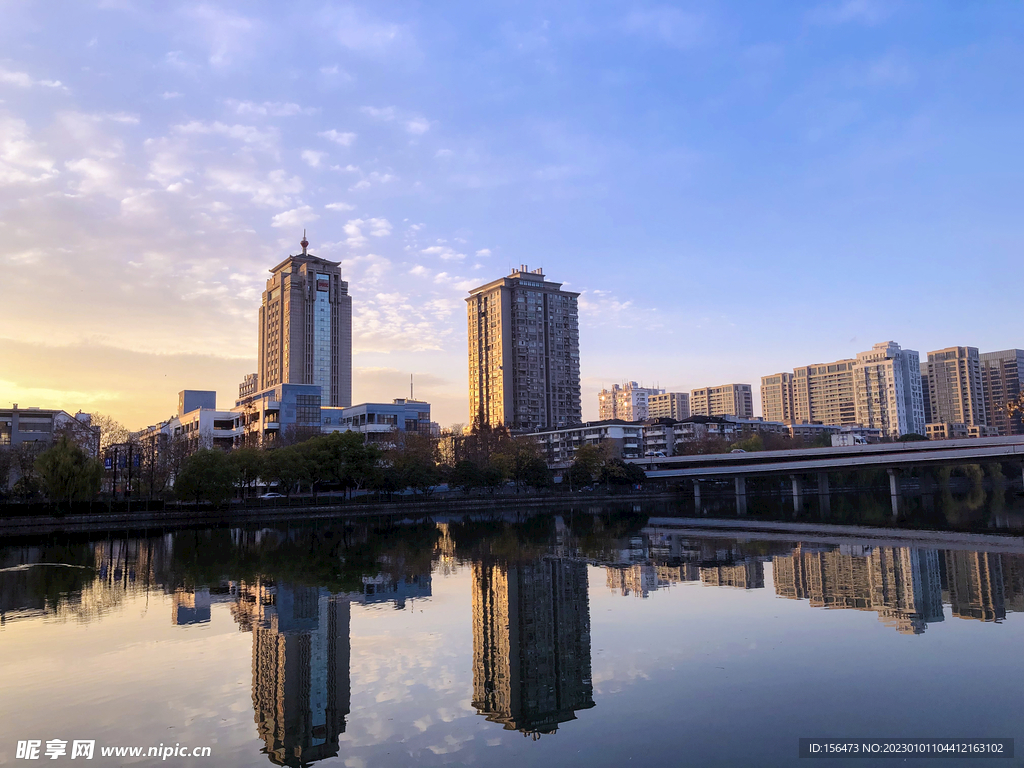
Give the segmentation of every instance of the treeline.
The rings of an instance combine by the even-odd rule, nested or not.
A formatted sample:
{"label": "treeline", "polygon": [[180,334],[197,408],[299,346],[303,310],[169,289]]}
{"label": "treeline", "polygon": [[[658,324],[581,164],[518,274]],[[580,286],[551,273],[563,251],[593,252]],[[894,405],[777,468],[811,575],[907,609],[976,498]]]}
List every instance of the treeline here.
{"label": "treeline", "polygon": [[[495,492],[510,484],[517,491],[551,489],[556,483],[536,440],[529,436],[513,437],[506,429],[482,426],[465,432],[459,427],[447,431],[439,438],[398,431],[391,432],[383,444],[368,443],[360,432],[340,432],[279,441],[264,447],[246,446],[229,450],[191,446],[179,439],[169,439],[159,450],[119,434],[119,442],[103,441],[107,468],[67,436],[61,436],[49,449],[29,455],[16,466],[20,479],[10,495],[20,501],[46,500],[52,505],[69,508],[76,502],[93,501],[102,493],[107,499],[176,499],[183,502],[221,504],[233,498],[251,498],[269,489],[287,496],[298,493],[317,495],[323,491],[365,492],[387,499],[408,489],[427,496],[442,484],[465,494]],[[613,456],[608,445],[582,447],[564,478],[564,489],[573,491],[600,483],[609,486],[636,485],[644,480],[644,471]],[[0,460],[0,479],[8,477]],[[6,489],[0,486],[0,499]]]}

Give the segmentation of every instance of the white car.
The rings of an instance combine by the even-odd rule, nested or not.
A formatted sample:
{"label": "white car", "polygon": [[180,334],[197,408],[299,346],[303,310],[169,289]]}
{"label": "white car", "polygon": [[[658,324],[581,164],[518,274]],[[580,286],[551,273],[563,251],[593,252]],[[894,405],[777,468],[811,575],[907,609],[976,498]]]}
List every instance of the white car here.
{"label": "white car", "polygon": [[284,498],[286,497],[282,494],[274,492],[270,492],[259,496],[258,499],[277,499]]}

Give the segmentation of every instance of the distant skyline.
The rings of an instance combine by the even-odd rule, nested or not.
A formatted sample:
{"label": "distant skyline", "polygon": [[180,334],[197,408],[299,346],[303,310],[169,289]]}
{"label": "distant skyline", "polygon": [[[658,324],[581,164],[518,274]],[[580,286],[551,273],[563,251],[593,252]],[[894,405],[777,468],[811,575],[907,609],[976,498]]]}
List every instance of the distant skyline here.
{"label": "distant skyline", "polygon": [[173,414],[179,389],[216,389],[221,407],[233,404],[241,377],[256,370],[258,307],[269,269],[299,248],[306,227],[312,253],[341,263],[353,300],[353,403],[408,396],[410,372],[439,423],[468,422],[466,292],[524,263],[579,294],[583,419],[597,418],[597,391],[629,379],[675,392],[734,382],[752,384],[758,414],[760,376],[847,357],[888,339],[921,353],[959,344],[990,351],[1024,346],[1020,128],[1024,110],[1024,8],[1020,4],[847,0],[816,3],[454,2],[438,8],[414,3],[145,3],[121,0],[54,6],[0,1],[0,381],[0,403],[105,412],[137,429]]}

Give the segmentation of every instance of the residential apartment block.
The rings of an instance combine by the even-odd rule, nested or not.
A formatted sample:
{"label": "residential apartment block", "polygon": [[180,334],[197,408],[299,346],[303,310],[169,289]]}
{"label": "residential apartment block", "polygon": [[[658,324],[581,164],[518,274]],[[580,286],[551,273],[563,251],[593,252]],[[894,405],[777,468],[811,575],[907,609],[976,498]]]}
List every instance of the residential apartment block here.
{"label": "residential apartment block", "polygon": [[919,355],[916,351],[903,349],[894,342],[888,341],[875,344],[870,351],[859,353],[856,358],[799,367],[792,374],[780,373],[762,377],[762,413],[766,419],[794,424],[817,424],[845,427],[859,426],[881,430],[882,434],[895,438],[909,433],[924,434],[926,414],[921,383]]}
{"label": "residential apartment block", "polygon": [[920,365],[921,381],[927,381],[929,411],[926,421],[934,423],[962,424],[968,426],[988,426],[980,356],[977,348],[957,346],[930,352],[926,362]]}
{"label": "residential apartment block", "polygon": [[795,422],[794,399],[794,373],[781,372],[767,376],[761,378],[761,393],[762,415],[766,420],[787,423]]}
{"label": "residential apartment block", "polygon": [[1024,422],[1019,415],[1011,419],[1007,414],[1007,405],[1017,400],[1024,386],[1024,349],[1010,349],[1002,351],[983,353],[979,355],[982,378],[982,385],[988,426],[996,430],[998,435],[1024,435]]}
{"label": "residential apartment block", "polygon": [[688,418],[691,414],[689,394],[684,392],[663,392],[659,394],[649,395],[647,400],[648,408],[648,418],[653,419],[667,418],[677,420]]}
{"label": "residential apartment block", "polygon": [[509,275],[472,290],[467,300],[468,328],[470,421],[495,426],[501,424],[520,432],[581,423],[579,351],[578,294],[561,290],[561,283],[547,282],[541,269],[531,271],[523,265]]}
{"label": "residential apartment block", "polygon": [[307,252],[308,241],[303,236],[301,254],[290,256],[272,269],[272,276],[267,282],[259,312],[258,389],[263,390],[283,384],[309,384],[319,386],[321,404],[334,407],[351,405],[352,381],[352,309],[347,282],[342,279],[340,263],[321,259]]}
{"label": "residential apartment block", "polygon": [[696,389],[691,392],[690,401],[691,416],[723,416],[730,415],[742,418],[753,418],[752,391],[751,384],[727,384],[718,386]]}
{"label": "residential apartment block", "polygon": [[665,390],[641,387],[634,381],[630,381],[622,386],[614,384],[611,389],[602,389],[598,396],[599,404],[599,420],[620,419],[627,421],[642,421],[649,418],[649,405],[650,397],[662,394]]}

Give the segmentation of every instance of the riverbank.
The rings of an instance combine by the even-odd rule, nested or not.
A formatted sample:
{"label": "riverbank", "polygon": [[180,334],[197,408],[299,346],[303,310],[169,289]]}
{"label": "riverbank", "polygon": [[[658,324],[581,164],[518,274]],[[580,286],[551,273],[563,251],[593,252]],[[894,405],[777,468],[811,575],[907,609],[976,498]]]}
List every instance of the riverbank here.
{"label": "riverbank", "polygon": [[526,510],[542,507],[558,509],[605,504],[632,504],[679,501],[684,497],[674,492],[659,491],[642,493],[563,496],[506,494],[492,497],[448,498],[432,498],[419,501],[355,503],[316,506],[231,508],[225,509],[201,508],[177,508],[158,511],[138,511],[130,513],[21,517],[0,517],[0,536],[29,536],[59,533],[96,533],[212,527],[228,525],[257,525],[302,520],[323,520],[378,517],[442,515],[491,511]]}

